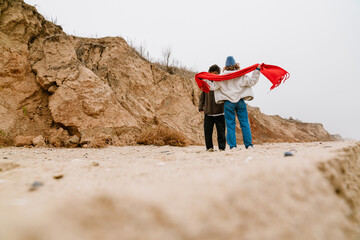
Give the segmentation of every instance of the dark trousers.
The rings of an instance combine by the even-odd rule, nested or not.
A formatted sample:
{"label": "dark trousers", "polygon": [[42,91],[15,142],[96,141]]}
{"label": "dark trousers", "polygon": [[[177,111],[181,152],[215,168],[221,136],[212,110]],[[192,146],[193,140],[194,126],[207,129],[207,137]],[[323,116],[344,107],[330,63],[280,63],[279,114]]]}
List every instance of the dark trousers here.
{"label": "dark trousers", "polygon": [[211,116],[205,115],[204,122],[204,133],[205,137],[206,149],[213,148],[213,143],[212,139],[214,123],[216,126],[217,133],[217,137],[219,148],[219,149],[224,150],[225,150],[226,143],[225,132],[225,119],[224,115],[216,116]]}

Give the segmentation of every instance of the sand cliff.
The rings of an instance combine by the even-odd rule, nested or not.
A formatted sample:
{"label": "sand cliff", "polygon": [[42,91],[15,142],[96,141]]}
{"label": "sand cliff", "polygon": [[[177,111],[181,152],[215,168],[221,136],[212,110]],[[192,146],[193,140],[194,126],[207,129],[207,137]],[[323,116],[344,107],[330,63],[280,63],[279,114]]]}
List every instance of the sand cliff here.
{"label": "sand cliff", "polygon": [[[108,145],[127,145],[136,144],[137,136],[146,128],[155,128],[165,126],[184,134],[190,144],[203,144],[202,115],[197,110],[198,99],[200,92],[193,79],[183,75],[169,73],[143,58],[120,37],[112,37],[97,39],[89,39],[66,35],[60,27],[46,20],[32,7],[19,0],[0,0],[0,145],[11,145],[22,146],[26,145],[66,147],[94,147]],[[249,107],[250,120],[253,132],[254,143],[278,142],[328,141],[334,138],[319,124],[302,122],[284,119],[278,116],[269,116],[262,114],[258,108]]]}

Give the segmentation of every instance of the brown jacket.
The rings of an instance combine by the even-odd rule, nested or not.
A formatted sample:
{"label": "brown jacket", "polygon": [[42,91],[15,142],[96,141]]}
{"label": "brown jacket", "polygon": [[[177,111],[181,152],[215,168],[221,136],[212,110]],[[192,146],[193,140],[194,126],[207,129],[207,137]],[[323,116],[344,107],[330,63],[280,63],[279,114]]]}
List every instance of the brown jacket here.
{"label": "brown jacket", "polygon": [[224,113],[224,105],[223,103],[219,104],[218,105],[215,101],[214,95],[214,91],[209,91],[211,92],[207,93],[202,92],[199,99],[199,111],[205,111],[203,112],[207,115],[212,115]]}

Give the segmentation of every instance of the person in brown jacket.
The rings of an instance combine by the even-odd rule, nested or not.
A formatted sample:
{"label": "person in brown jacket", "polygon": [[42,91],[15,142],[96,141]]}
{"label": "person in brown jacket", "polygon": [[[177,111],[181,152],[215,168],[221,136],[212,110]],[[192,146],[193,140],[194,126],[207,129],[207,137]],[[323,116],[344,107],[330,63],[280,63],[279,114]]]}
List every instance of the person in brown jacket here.
{"label": "person in brown jacket", "polygon": [[[204,112],[204,133],[206,146],[206,150],[212,152],[214,151],[213,143],[212,139],[214,123],[216,125],[217,133],[218,146],[220,151],[224,151],[226,146],[225,129],[224,107],[224,103],[218,104],[216,103],[214,97],[214,91],[210,91],[209,93],[202,92],[199,99],[199,112]],[[218,65],[212,65],[209,69],[208,73],[220,74],[220,69]]]}

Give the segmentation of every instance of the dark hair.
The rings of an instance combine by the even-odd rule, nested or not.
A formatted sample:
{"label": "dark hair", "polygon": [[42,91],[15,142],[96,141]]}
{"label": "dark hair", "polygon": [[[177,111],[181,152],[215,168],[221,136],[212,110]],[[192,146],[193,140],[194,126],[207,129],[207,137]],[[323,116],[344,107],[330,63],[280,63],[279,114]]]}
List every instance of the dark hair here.
{"label": "dark hair", "polygon": [[221,71],[219,66],[215,64],[211,66],[208,71],[209,73],[213,72],[217,72],[215,73],[220,74],[220,70]]}
{"label": "dark hair", "polygon": [[230,66],[227,66],[223,69],[229,71],[239,70],[240,68],[238,64]]}

